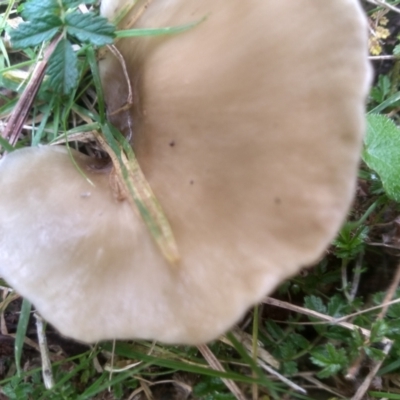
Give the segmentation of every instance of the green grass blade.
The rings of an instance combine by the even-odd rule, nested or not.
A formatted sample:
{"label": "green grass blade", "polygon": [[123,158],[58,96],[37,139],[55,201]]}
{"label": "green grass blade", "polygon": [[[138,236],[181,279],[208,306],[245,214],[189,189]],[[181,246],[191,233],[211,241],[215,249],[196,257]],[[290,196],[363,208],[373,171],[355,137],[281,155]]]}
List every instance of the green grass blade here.
{"label": "green grass blade", "polygon": [[32,308],[31,304],[28,300],[24,298],[22,302],[21,313],[20,313],[15,340],[14,350],[15,354],[15,360],[18,374],[20,377],[21,371],[21,365],[20,365],[23,347],[24,342],[29,321],[30,313]]}
{"label": "green grass blade", "polygon": [[140,37],[149,36],[156,36],[165,35],[176,34],[184,32],[193,28],[205,20],[206,16],[200,20],[196,22],[188,24],[178,26],[174,27],[154,28],[145,28],[131,29],[116,31],[116,38]]}

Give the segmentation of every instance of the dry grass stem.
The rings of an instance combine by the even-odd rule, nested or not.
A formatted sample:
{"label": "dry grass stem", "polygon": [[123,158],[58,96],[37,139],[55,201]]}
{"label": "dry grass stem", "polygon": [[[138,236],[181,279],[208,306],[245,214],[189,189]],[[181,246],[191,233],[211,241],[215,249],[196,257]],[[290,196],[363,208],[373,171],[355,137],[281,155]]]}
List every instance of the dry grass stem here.
{"label": "dry grass stem", "polygon": [[[353,324],[345,322],[341,322],[340,320],[330,316],[308,309],[269,297],[266,297],[263,301],[264,303],[272,305],[286,309],[325,321],[333,325],[337,325],[350,330],[359,330],[365,337],[369,338],[371,334],[370,330],[365,329]],[[386,345],[388,343],[392,343],[391,339],[384,338],[381,343]],[[346,315],[346,320],[348,317]]]}
{"label": "dry grass stem", "polygon": [[389,353],[393,344],[393,342],[391,341],[387,341],[384,346],[383,352],[386,356],[379,361],[375,362],[373,366],[367,376],[363,382],[359,387],[356,393],[351,399],[352,400],[362,400],[366,398],[364,397],[370,386],[372,381],[375,377],[381,366],[386,357]]}
{"label": "dry grass stem", "polygon": [[54,380],[52,372],[52,368],[47,344],[47,340],[44,327],[44,322],[42,318],[39,314],[35,313],[34,315],[36,320],[36,325],[38,340],[39,347],[41,356],[42,366],[42,373],[43,381],[45,386],[48,390],[53,388],[54,384]]}
{"label": "dry grass stem", "polygon": [[383,0],[367,0],[369,3],[380,6],[384,7],[387,9],[392,11],[396,13],[400,13],[400,9],[390,4]]}
{"label": "dry grass stem", "polygon": [[306,373],[300,373],[296,374],[296,377],[300,377],[306,380],[312,384],[317,388],[323,390],[336,396],[337,398],[346,399],[346,397],[341,394],[333,389],[329,386],[324,384],[314,377],[315,373],[313,372],[307,373],[309,372],[304,372]]}
{"label": "dry grass stem", "polygon": [[383,319],[385,316],[388,310],[389,306],[389,302],[391,301],[395,294],[400,282],[400,264],[398,264],[397,268],[396,273],[390,286],[383,300],[383,305],[382,309],[379,314],[378,313],[377,319]]}
{"label": "dry grass stem", "polygon": [[44,54],[43,60],[39,61],[28,84],[19,99],[12,113],[2,134],[3,137],[8,140],[11,145],[15,145],[17,142],[24,124],[30,111],[31,107],[41,83],[44,77],[48,62],[62,36],[61,35],[57,35],[47,48]]}
{"label": "dry grass stem", "polygon": [[[225,372],[225,369],[219,361],[211,351],[207,345],[201,345],[197,346],[199,350],[203,356],[210,366],[212,368],[215,370]],[[221,379],[228,388],[236,398],[238,400],[246,400],[246,398],[234,381],[227,379]]]}
{"label": "dry grass stem", "polygon": [[273,376],[277,378],[288,386],[295,390],[296,391],[303,394],[307,394],[307,391],[284,376],[282,375],[278,372],[273,369],[264,362],[262,360],[258,360],[258,364],[266,371]]}

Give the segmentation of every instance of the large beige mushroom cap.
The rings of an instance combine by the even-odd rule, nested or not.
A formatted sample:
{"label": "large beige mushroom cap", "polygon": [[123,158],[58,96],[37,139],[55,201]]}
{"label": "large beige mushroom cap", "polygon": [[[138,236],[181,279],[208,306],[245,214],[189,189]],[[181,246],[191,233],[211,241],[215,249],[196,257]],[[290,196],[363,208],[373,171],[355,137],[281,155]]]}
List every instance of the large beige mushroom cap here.
{"label": "large beige mushroom cap", "polygon": [[[352,201],[364,125],[364,103],[370,75],[367,59],[366,21],[356,0],[323,1],[319,0],[275,1],[253,0],[154,0],[138,22],[137,27],[173,26],[195,22],[207,15],[206,20],[187,32],[172,36],[121,40],[118,46],[126,60],[134,91],[133,146],[145,175],[169,219],[181,256],[181,262],[174,268],[165,261],[143,222],[126,201],[120,202],[113,197],[107,174],[96,170],[94,160],[74,152],[74,156],[88,177],[96,184],[94,188],[78,173],[64,149],[47,147],[21,150],[7,155],[0,163],[0,274],[19,292],[32,301],[43,316],[64,334],[87,342],[115,338],[146,338],[171,343],[199,343],[211,340],[230,328],[250,306],[259,301],[283,280],[318,259],[341,225]],[[101,67],[109,111],[117,110],[126,100],[127,90],[121,67],[116,59],[108,55]],[[103,13],[110,17],[124,2],[103,1]],[[128,129],[127,114],[120,113],[113,116],[113,122],[125,133]]]}

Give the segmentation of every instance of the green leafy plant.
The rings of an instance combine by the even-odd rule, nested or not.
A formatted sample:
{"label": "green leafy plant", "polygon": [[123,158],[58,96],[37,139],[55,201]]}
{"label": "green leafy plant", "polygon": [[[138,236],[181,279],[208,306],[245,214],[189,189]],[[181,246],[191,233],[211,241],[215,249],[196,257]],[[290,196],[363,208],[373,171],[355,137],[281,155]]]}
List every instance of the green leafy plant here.
{"label": "green leafy plant", "polygon": [[49,79],[49,83],[53,90],[63,95],[68,95],[77,87],[79,75],[77,51],[72,48],[75,40],[97,46],[102,46],[113,42],[115,30],[115,26],[109,23],[106,19],[91,12],[81,13],[77,8],[80,2],[65,0],[60,1],[54,0],[30,0],[22,6],[22,15],[26,22],[21,23],[17,28],[11,31],[11,40],[14,48],[25,48],[37,46],[52,40],[58,35],[60,40],[49,60],[47,72]]}
{"label": "green leafy plant", "polygon": [[342,370],[346,365],[347,367],[348,361],[344,349],[336,348],[331,343],[327,343],[327,344],[315,350],[311,354],[311,361],[315,364],[323,368],[323,369],[316,375],[321,378],[326,378],[335,374]]}
{"label": "green leafy plant", "polygon": [[[222,372],[208,366],[195,347],[168,346],[143,342],[106,344],[72,357],[61,355],[61,360],[52,362],[55,385],[51,391],[45,390],[38,365],[26,365],[27,354],[25,340],[31,329],[28,325],[29,310],[28,303],[23,306],[19,325],[15,334],[16,354],[6,361],[7,376],[2,374],[1,391],[11,399],[85,399],[112,396],[117,399],[130,398],[143,382],[151,388],[152,383],[177,380],[175,373],[192,378],[192,395],[202,400],[235,399],[224,382],[230,379],[238,384],[248,398],[257,391],[261,400],[289,398],[316,399],[311,389],[308,395],[270,377],[256,356],[257,350],[269,352],[280,365],[273,368],[300,386],[311,385],[304,377],[311,376],[313,380],[340,392],[340,385],[350,385],[344,376],[359,363],[366,371],[358,372],[357,382],[361,381],[373,367],[384,360],[377,373],[386,387],[369,392],[370,398],[400,398],[399,394],[391,393],[391,379],[400,373],[400,303],[391,305],[384,316],[379,316],[380,308],[361,313],[366,307],[382,305],[386,297],[385,288],[360,289],[350,296],[348,288],[354,286],[354,280],[379,270],[376,284],[388,269],[390,274],[393,268],[383,246],[372,247],[372,242],[383,245],[374,235],[375,225],[386,224],[398,216],[400,193],[399,119],[395,112],[400,100],[396,63],[390,74],[382,71],[371,93],[370,108],[374,113],[367,116],[368,132],[365,141],[360,182],[363,192],[333,245],[318,265],[287,282],[273,295],[299,307],[328,317],[330,322],[291,311],[272,312],[269,306],[260,306],[260,313],[249,314],[239,329],[253,339],[251,352],[231,335],[211,345],[210,349],[226,370]],[[19,89],[20,80],[12,80],[8,74],[32,66],[40,59],[47,44],[58,43],[49,61],[45,86],[34,103],[32,111],[33,129],[17,145],[35,145],[105,128],[110,143],[117,151],[120,137],[106,126],[104,100],[101,95],[94,48],[111,43],[114,37],[139,36],[179,33],[196,25],[115,32],[111,24],[92,13],[82,14],[75,0],[29,0],[17,7],[25,21],[11,32],[12,46],[23,49],[24,59],[10,65],[6,48],[1,49],[0,62],[2,86],[12,91]],[[95,88],[98,106],[86,110],[83,100],[87,87]],[[5,118],[15,106],[15,99],[2,96],[1,115]],[[86,122],[77,127],[67,120],[72,113],[83,115]],[[352,331],[339,326],[337,322],[346,317],[356,327]],[[381,346],[384,338],[394,341],[391,352],[387,355]],[[0,135],[0,143],[8,152],[13,149]],[[390,111],[393,119],[376,113]],[[3,16],[6,21],[11,8],[17,10],[11,5]],[[392,298],[400,299],[399,289]],[[252,318],[257,324],[248,323]]]}

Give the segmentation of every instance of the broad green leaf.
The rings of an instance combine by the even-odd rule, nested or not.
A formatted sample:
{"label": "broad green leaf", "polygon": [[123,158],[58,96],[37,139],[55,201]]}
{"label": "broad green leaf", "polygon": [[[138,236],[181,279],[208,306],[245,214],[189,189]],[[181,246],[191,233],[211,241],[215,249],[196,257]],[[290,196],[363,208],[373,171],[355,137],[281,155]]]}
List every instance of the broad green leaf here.
{"label": "broad green leaf", "polygon": [[47,72],[49,76],[49,86],[55,91],[61,94],[67,95],[76,87],[79,75],[78,72],[76,53],[73,51],[71,43],[67,40],[63,38],[58,44],[49,61]]}
{"label": "broad green leaf", "polygon": [[73,12],[66,15],[65,20],[68,33],[83,42],[89,42],[94,45],[101,46],[112,43],[113,42],[115,27],[104,18],[90,13],[82,14],[78,12]]}
{"label": "broad green leaf", "polygon": [[400,198],[400,131],[392,120],[382,115],[371,114],[366,117],[368,125],[364,149],[362,156],[363,159],[370,169],[374,170],[379,176],[382,182],[383,187],[387,195],[391,198],[399,202]]}
{"label": "broad green leaf", "polygon": [[35,20],[39,20],[39,15],[41,19],[46,15],[58,15],[60,11],[60,6],[57,0],[31,0],[23,4],[23,8],[21,14],[24,20],[29,21]]}
{"label": "broad green leaf", "polygon": [[62,25],[62,21],[57,17],[53,15],[44,15],[43,18],[37,19],[27,22],[22,23],[15,29],[10,31],[11,41],[14,48],[20,48],[33,47],[51,39],[55,36],[59,29]]}

